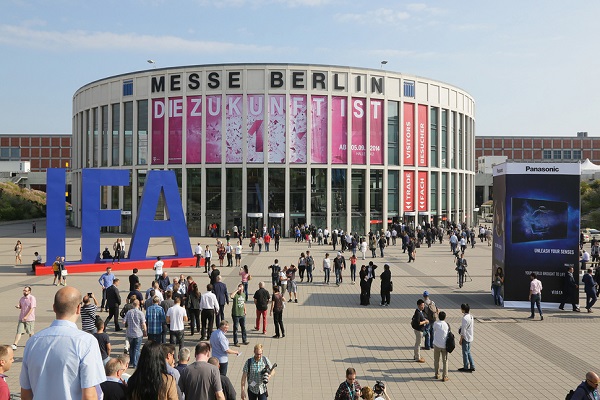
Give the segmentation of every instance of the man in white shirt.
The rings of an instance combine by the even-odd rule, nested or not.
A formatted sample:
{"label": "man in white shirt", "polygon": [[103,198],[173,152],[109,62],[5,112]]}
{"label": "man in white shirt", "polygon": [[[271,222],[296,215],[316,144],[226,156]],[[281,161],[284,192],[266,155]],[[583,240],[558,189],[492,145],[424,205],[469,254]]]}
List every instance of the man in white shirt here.
{"label": "man in white shirt", "polygon": [[[474,320],[470,312],[470,306],[467,303],[461,304],[461,310],[464,315],[463,315],[461,327],[459,332],[461,336],[459,342],[462,346],[463,364],[463,368],[457,369],[461,372],[468,372],[470,373],[475,371],[475,367],[473,359],[470,352],[471,344],[474,338]],[[434,334],[434,341],[435,339],[435,332]]]}
{"label": "man in white shirt", "polygon": [[194,251],[194,255],[196,258],[196,263],[195,268],[199,268],[200,266],[200,260],[202,257],[202,248],[200,244],[201,243],[198,243]]}
{"label": "man in white shirt", "polygon": [[202,294],[200,302],[201,316],[200,315],[202,325],[201,330],[201,341],[205,340],[211,336],[213,330],[213,326],[216,313],[219,311],[219,306],[218,301],[216,296],[213,292],[213,285],[208,283],[207,288],[207,292]]}
{"label": "man in white shirt", "polygon": [[184,322],[188,321],[185,308],[181,306],[181,297],[177,297],[173,299],[175,303],[174,306],[169,308],[166,315],[166,320],[169,325],[170,331],[170,344],[179,344],[179,352],[184,346]]}
{"label": "man in white shirt", "polygon": [[232,262],[233,256],[233,248],[228,240],[225,248],[227,260],[227,267],[233,267],[233,260]]}
{"label": "man in white shirt", "polygon": [[164,262],[162,261],[160,256],[158,256],[153,268],[155,272],[155,281],[159,281],[158,280],[162,274],[163,270]]}
{"label": "man in white shirt", "polygon": [[433,323],[434,338],[433,342],[434,352],[434,363],[435,379],[439,379],[439,360],[441,355],[442,361],[442,381],[449,381],[447,363],[448,354],[446,348],[446,344],[449,328],[448,324],[445,322],[446,314],[443,310],[438,313],[439,320]]}
{"label": "man in white shirt", "polygon": [[241,242],[238,242],[238,244],[235,248],[235,263],[236,267],[240,267],[241,265],[242,248],[243,249]]}
{"label": "man in white shirt", "polygon": [[531,314],[529,318],[534,318],[534,305],[537,305],[538,311],[540,315],[541,320],[543,320],[543,315],[541,307],[541,298],[542,284],[537,278],[536,274],[532,272],[530,275],[531,280],[530,287],[529,299],[531,304]]}

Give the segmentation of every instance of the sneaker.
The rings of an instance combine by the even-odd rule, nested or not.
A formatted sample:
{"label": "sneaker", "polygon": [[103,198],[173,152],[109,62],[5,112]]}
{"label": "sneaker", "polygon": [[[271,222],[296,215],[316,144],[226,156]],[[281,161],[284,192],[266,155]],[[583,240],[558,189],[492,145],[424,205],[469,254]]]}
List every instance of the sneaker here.
{"label": "sneaker", "polygon": [[425,363],[425,359],[423,358],[419,358],[421,359],[416,360],[416,362],[423,363]]}
{"label": "sneaker", "polygon": [[445,382],[449,381],[449,377],[445,376],[447,377],[443,377],[442,380],[444,382]]}
{"label": "sneaker", "polygon": [[299,300],[295,299],[294,303],[298,303],[298,301]]}
{"label": "sneaker", "polygon": [[292,302],[292,299],[289,299],[288,302]]}
{"label": "sneaker", "polygon": [[466,368],[459,368],[458,371],[461,372],[470,372],[470,370]]}
{"label": "sneaker", "polygon": [[11,347],[14,351],[15,350],[17,349],[17,345],[16,344],[12,344]]}
{"label": "sneaker", "polygon": [[234,343],[235,348],[236,347],[240,347],[240,344],[238,343]]}
{"label": "sneaker", "polygon": [[439,374],[435,374],[434,377],[434,379],[439,379],[440,378]]}
{"label": "sneaker", "polygon": [[247,345],[250,343],[247,341],[242,343],[243,345]]}

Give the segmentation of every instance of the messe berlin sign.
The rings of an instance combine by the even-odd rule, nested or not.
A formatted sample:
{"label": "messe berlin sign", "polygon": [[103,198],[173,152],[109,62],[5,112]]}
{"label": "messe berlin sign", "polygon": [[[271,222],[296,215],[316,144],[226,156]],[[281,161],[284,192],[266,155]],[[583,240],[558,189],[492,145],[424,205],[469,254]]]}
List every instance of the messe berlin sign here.
{"label": "messe berlin sign", "polygon": [[[146,260],[150,237],[170,237],[174,246],[175,256],[188,258],[193,256],[176,179],[174,171],[150,170],[145,183],[129,249],[128,258],[133,261]],[[81,215],[82,237],[81,241],[82,263],[93,263],[100,262],[100,228],[110,226],[121,226],[121,210],[101,209],[101,186],[129,186],[129,171],[114,169],[82,169],[82,194]],[[65,256],[66,250],[65,202],[64,196],[66,183],[66,169],[47,169],[47,231],[46,244],[47,248],[46,259],[50,262],[58,256]],[[155,220],[154,217],[158,206],[161,193],[164,199],[167,220]]]}

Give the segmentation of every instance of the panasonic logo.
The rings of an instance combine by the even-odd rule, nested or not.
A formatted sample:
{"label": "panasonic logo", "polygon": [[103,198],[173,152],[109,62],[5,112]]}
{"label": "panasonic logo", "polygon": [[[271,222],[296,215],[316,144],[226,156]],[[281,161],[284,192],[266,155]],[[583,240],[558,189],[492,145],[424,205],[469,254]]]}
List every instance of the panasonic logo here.
{"label": "panasonic logo", "polygon": [[559,168],[557,167],[534,167],[526,166],[525,171],[528,172],[559,172]]}

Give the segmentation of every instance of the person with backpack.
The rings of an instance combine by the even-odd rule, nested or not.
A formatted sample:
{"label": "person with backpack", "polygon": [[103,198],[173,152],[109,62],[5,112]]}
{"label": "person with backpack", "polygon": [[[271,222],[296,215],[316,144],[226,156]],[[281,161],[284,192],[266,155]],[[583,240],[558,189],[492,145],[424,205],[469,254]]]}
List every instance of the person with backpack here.
{"label": "person with backpack", "polygon": [[310,251],[307,251],[305,261],[306,265],[306,269],[307,283],[309,282],[313,283],[313,274],[312,274],[314,266],[314,260],[312,256],[310,255]]}
{"label": "person with backpack", "polygon": [[430,350],[433,346],[434,336],[433,323],[437,320],[438,314],[438,310],[436,305],[429,297],[428,291],[424,291],[423,297],[425,304],[424,311],[426,318],[431,322],[425,326],[424,333],[424,337],[425,341],[424,346],[425,350]]}
{"label": "person with backpack", "polygon": [[446,314],[443,310],[439,314],[439,320],[433,323],[433,330],[435,333],[435,341],[433,342],[434,356],[434,370],[435,372],[434,379],[440,379],[439,369],[440,356],[442,360],[442,374],[441,379],[444,383],[449,380],[448,373],[448,352],[446,346],[446,342],[448,337],[448,333],[450,329],[449,325],[445,322]]}
{"label": "person with backpack", "polygon": [[424,363],[425,359],[421,357],[420,348],[423,335],[424,328],[429,322],[425,316],[423,312],[425,307],[425,303],[423,299],[419,299],[417,302],[417,307],[411,321],[411,327],[413,328],[415,335],[414,358],[415,362]]}
{"label": "person with backpack", "polygon": [[456,267],[455,270],[457,271],[459,288],[462,288],[465,279],[465,275],[467,271],[467,261],[464,257],[464,253],[461,253],[457,259],[456,263]]}
{"label": "person with backpack", "polygon": [[278,259],[274,259],[274,264],[268,267],[271,271],[272,285],[270,286],[275,287],[275,286],[279,287],[281,286],[280,277],[281,268],[278,263]]}
{"label": "person with backpack", "polygon": [[600,398],[600,394],[598,390],[598,386],[600,382],[599,376],[595,373],[590,371],[586,375],[586,379],[573,391],[572,389],[566,397],[566,400],[584,400],[588,399],[592,400]]}
{"label": "person with backpack", "polygon": [[275,335],[272,337],[278,339],[281,337],[285,337],[285,332],[283,322],[283,311],[285,307],[285,300],[283,296],[280,292],[278,287],[274,285],[270,311],[270,315],[272,315],[274,319],[275,331]]}

